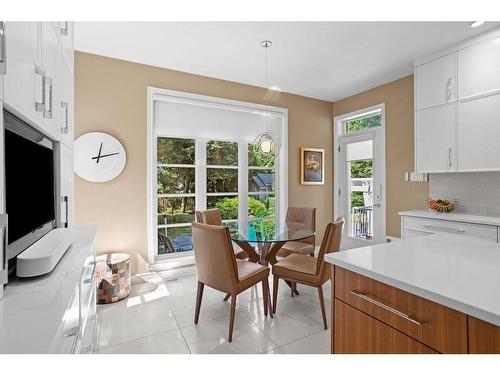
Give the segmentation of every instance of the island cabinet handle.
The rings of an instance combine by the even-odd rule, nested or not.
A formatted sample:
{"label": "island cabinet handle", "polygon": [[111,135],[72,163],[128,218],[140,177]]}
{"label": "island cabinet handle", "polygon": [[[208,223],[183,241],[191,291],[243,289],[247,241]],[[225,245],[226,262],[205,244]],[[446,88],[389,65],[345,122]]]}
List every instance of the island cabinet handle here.
{"label": "island cabinet handle", "polygon": [[426,225],[423,227],[430,229],[432,229],[444,231],[454,232],[459,233],[463,233],[467,231],[464,229],[460,229],[444,227],[440,226],[432,225]]}
{"label": "island cabinet handle", "polygon": [[426,323],[417,320],[412,316],[398,310],[379,301],[373,298],[362,292],[354,290],[350,290],[350,293],[363,300],[382,308],[411,322],[415,324],[420,326]]}

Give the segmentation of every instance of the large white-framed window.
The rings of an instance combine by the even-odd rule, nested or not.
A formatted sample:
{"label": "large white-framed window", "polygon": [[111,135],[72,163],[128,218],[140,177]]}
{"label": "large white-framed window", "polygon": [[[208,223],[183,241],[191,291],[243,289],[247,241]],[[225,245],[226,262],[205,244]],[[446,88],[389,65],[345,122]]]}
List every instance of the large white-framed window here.
{"label": "large white-framed window", "polygon": [[[287,113],[286,109],[149,87],[148,92],[148,251],[149,263],[192,255],[191,224],[194,220],[195,210],[218,208],[225,223],[244,227],[255,218],[263,218],[284,220],[287,204]],[[261,157],[250,142],[267,127],[279,137],[282,145],[279,157],[271,161]]]}

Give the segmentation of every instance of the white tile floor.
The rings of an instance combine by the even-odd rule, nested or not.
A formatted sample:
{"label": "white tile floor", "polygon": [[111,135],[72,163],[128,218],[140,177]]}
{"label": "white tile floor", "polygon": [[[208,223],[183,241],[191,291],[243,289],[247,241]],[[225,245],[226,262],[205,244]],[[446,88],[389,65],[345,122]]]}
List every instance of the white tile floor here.
{"label": "white tile floor", "polygon": [[[318,297],[315,288],[299,285],[300,295],[292,298],[285,283],[280,284],[277,313],[274,319],[264,316],[263,311],[261,287],[250,289],[239,295],[232,344],[227,341],[229,318],[229,302],[223,302],[224,293],[205,287],[199,322],[196,326],[193,322],[197,281],[195,275],[184,276],[173,279],[158,273],[151,273],[134,278],[130,297],[117,303],[108,305],[98,305],[99,329],[99,343],[98,352],[103,354],[120,353],[182,354],[187,353],[266,353],[273,354],[330,353],[330,332],[323,329]],[[330,316],[330,282],[323,286],[328,317]]]}

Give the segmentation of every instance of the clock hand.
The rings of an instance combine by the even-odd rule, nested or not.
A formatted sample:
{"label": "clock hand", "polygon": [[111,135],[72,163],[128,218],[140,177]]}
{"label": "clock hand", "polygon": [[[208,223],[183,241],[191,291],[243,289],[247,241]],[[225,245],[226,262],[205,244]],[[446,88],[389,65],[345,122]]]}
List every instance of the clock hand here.
{"label": "clock hand", "polygon": [[94,159],[98,159],[96,161],[96,163],[99,163],[99,161],[101,154],[102,150],[103,142],[101,142],[98,155],[97,157],[92,158],[92,160]]}
{"label": "clock hand", "polygon": [[98,157],[93,157],[92,159],[102,158],[115,155],[119,154],[119,152],[114,152],[116,153],[113,153],[101,155]]}

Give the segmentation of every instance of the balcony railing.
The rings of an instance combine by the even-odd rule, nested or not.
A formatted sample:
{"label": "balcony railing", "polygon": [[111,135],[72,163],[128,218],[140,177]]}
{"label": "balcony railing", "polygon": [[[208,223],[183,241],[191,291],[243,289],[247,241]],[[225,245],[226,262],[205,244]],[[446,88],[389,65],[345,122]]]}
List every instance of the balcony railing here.
{"label": "balcony railing", "polygon": [[372,206],[360,206],[356,207],[352,207],[351,211],[352,235],[354,237],[366,239],[371,239],[373,235],[373,224],[372,220],[373,208]]}

